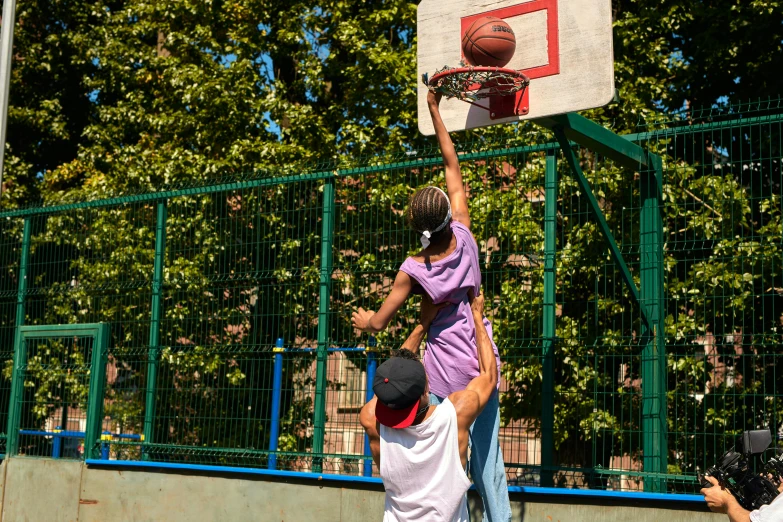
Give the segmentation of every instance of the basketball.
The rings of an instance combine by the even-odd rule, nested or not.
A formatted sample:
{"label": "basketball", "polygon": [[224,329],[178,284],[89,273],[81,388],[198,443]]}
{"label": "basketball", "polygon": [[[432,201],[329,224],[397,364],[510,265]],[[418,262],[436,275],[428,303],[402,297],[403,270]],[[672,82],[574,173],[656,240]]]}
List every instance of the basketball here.
{"label": "basketball", "polygon": [[471,65],[476,66],[504,67],[510,61],[514,54],[516,46],[515,34],[507,22],[497,17],[487,16],[474,21],[465,32],[462,41],[463,54],[466,62]]}

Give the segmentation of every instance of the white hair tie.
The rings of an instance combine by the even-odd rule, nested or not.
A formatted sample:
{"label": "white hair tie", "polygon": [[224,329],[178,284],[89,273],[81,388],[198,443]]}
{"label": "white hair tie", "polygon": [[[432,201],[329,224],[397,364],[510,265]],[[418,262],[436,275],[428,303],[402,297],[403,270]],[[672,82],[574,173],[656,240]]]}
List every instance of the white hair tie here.
{"label": "white hair tie", "polygon": [[443,222],[434,230],[431,232],[428,230],[423,230],[420,239],[422,246],[425,250],[430,244],[430,241],[432,234],[437,233],[444,229],[449,223],[452,217],[450,201],[448,197],[444,191],[438,187],[432,187],[439,191],[443,194],[446,199],[448,206],[448,210],[447,215]]}

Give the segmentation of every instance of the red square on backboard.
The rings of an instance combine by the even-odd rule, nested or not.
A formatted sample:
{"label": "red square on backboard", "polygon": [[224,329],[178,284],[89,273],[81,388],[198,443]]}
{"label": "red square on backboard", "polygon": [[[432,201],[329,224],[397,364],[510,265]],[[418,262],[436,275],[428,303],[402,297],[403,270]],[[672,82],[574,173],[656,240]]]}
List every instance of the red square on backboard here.
{"label": "red square on backboard", "polygon": [[464,35],[467,30],[476,19],[488,16],[492,16],[502,19],[506,19],[542,11],[547,11],[548,64],[521,70],[531,79],[534,79],[559,74],[560,69],[558,13],[557,6],[558,0],[532,0],[514,6],[478,13],[461,19],[461,35]]}

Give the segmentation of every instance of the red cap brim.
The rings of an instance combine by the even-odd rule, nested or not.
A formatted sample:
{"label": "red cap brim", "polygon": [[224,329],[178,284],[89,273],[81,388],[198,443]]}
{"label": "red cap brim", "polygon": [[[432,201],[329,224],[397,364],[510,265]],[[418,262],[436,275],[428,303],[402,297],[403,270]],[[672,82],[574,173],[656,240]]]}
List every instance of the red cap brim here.
{"label": "red cap brim", "polygon": [[390,409],[379,401],[376,402],[375,413],[378,422],[388,427],[398,429],[409,427],[413,422],[417,414],[420,402],[418,399],[414,404],[407,408],[399,409]]}

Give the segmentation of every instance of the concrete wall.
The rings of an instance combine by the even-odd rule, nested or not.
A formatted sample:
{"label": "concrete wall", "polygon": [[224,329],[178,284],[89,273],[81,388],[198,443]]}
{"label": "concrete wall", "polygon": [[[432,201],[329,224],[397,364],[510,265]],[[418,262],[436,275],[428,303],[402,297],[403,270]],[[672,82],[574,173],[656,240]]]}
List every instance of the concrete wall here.
{"label": "concrete wall", "polygon": [[[94,468],[72,461],[24,458],[12,458],[1,465],[2,521],[7,522],[68,522],[145,521],[189,522],[201,521],[310,522],[355,522],[380,521],[383,515],[384,493],[378,485],[342,487],[341,483],[301,479],[285,481],[247,475],[222,475]],[[578,501],[572,497],[545,497],[538,495],[512,495],[515,522],[726,522],[726,516],[708,513],[701,504],[675,503],[668,507],[632,502]],[[475,520],[482,520],[477,510],[481,500],[474,496],[470,498]]]}

